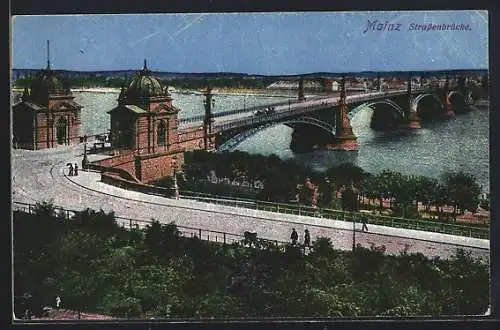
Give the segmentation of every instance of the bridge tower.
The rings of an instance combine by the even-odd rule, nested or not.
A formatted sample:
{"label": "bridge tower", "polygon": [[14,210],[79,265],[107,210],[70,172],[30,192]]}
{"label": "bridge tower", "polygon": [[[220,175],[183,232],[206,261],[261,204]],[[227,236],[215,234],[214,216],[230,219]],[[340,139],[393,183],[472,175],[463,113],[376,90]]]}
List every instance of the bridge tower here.
{"label": "bridge tower", "polygon": [[304,84],[303,77],[300,77],[298,88],[298,101],[301,102],[305,101],[304,90]]}
{"label": "bridge tower", "polygon": [[335,124],[336,130],[335,137],[333,143],[329,144],[326,148],[333,150],[356,151],[359,147],[357,142],[357,138],[354,134],[350,122],[349,118],[347,117],[348,109],[346,99],[345,77],[342,78],[340,85],[340,94],[339,107],[336,108],[335,117]]}
{"label": "bridge tower", "polygon": [[205,116],[203,124],[204,136],[203,135],[204,143],[204,149],[208,151],[214,149],[213,136],[213,125],[214,119],[212,111],[212,107],[215,106],[215,101],[213,98],[212,90],[209,85],[204,93],[205,98],[204,102],[205,112]]}
{"label": "bridge tower", "polygon": [[449,77],[447,74],[446,78],[442,94],[441,96],[442,102],[444,106],[444,111],[447,116],[454,116],[455,114],[452,108],[452,105],[449,99],[448,95],[450,91],[450,82]]}
{"label": "bridge tower", "polygon": [[406,122],[404,126],[406,128],[415,128],[413,129],[421,128],[420,121],[420,119],[416,111],[413,111],[412,106],[413,101],[412,92],[412,75],[410,71],[407,84],[407,94],[408,100],[407,104],[405,108]]}

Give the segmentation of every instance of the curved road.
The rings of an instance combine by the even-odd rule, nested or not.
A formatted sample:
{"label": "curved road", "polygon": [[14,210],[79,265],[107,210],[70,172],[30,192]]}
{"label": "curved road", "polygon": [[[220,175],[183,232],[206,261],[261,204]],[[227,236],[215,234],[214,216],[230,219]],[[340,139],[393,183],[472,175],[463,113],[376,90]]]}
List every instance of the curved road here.
{"label": "curved road", "polygon": [[[77,210],[88,208],[114,211],[115,215],[140,220],[149,220],[153,218],[162,222],[174,222],[179,225],[243,235],[245,231],[257,232],[259,237],[287,242],[292,228],[296,228],[301,240],[305,228],[309,229],[312,240],[322,235],[331,238],[335,248],[349,250],[352,245],[352,223],[302,216],[276,213],[264,211],[209,204],[190,200],[177,200],[130,191],[101,183],[99,173],[79,171],[79,175],[75,177],[67,177],[67,162],[81,164],[83,145],[66,146],[55,149],[33,151],[16,149],[12,151],[12,193],[14,202],[34,203],[38,201],[52,200],[54,205]],[[369,232],[356,232],[356,242],[368,247],[372,244],[377,246],[385,245],[388,254],[396,254],[405,249],[410,253],[420,252],[429,257],[439,256],[447,259],[460,247],[472,252],[473,256],[482,258],[485,262],[489,262],[489,240],[478,239],[412,230],[379,226],[368,224]],[[88,159],[93,160],[98,155],[90,155]],[[361,224],[356,229],[361,230]]]}

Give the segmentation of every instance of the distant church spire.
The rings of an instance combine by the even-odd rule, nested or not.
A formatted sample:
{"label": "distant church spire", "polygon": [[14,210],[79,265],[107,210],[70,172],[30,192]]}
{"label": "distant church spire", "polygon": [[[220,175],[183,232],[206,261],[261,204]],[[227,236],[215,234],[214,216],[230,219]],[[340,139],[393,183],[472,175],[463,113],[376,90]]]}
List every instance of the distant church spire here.
{"label": "distant church spire", "polygon": [[50,70],[50,44],[48,39],[47,42],[47,70]]}
{"label": "distant church spire", "polygon": [[147,61],[148,60],[144,59],[144,64],[143,69],[144,71],[148,71],[147,65]]}

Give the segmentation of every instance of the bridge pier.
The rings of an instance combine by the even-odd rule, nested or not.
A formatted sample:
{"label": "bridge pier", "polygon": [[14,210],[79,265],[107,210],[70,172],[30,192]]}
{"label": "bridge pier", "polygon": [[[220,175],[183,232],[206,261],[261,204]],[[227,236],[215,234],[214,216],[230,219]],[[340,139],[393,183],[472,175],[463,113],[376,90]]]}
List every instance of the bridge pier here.
{"label": "bridge pier", "polygon": [[403,128],[416,129],[420,129],[421,127],[421,120],[417,113],[413,111],[411,111],[408,116],[408,117],[405,121],[400,127]]}
{"label": "bridge pier", "polygon": [[412,91],[412,74],[410,73],[408,78],[407,85],[407,94],[408,100],[406,108],[406,115],[405,122],[401,125],[399,126],[402,128],[417,129],[421,128],[421,123],[420,125],[421,120],[418,115],[415,108],[415,111],[413,111],[412,106],[413,102]]}
{"label": "bridge pier", "polygon": [[359,149],[357,138],[353,132],[352,129],[349,118],[347,116],[348,109],[347,108],[345,85],[345,78],[343,77],[341,81],[340,88],[340,95],[339,106],[335,114],[335,120],[336,124],[335,137],[333,141],[326,146],[328,150],[356,151]]}

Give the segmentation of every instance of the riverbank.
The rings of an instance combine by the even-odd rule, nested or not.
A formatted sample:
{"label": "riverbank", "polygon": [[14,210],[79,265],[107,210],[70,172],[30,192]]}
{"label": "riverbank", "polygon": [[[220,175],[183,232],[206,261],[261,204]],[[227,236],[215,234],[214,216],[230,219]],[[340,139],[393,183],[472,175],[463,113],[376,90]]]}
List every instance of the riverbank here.
{"label": "riverbank", "polygon": [[[260,89],[238,88],[213,88],[212,91],[213,95],[241,96],[270,97],[275,97],[296,98],[298,93],[294,90],[292,91],[276,90]],[[75,93],[85,92],[102,93],[119,93],[121,88],[105,87],[90,87],[88,88],[71,88],[71,91]],[[175,94],[198,95],[203,95],[206,89],[175,89],[170,91],[170,93]],[[12,88],[12,93],[22,93],[24,89],[22,88]],[[316,96],[316,94],[309,94],[305,97],[311,97]]]}
{"label": "riverbank", "polygon": [[[242,95],[246,96],[267,97],[285,97],[294,98],[298,95],[296,91],[290,91],[261,89],[239,88],[213,88],[211,92],[215,95],[222,95],[235,96]],[[177,89],[172,93],[189,94],[202,95],[207,89],[195,89],[189,90],[181,89]]]}
{"label": "riverbank", "polygon": [[71,91],[74,92],[86,92],[105,93],[118,93],[120,92],[120,88],[110,88],[97,87],[93,88],[72,88]]}

